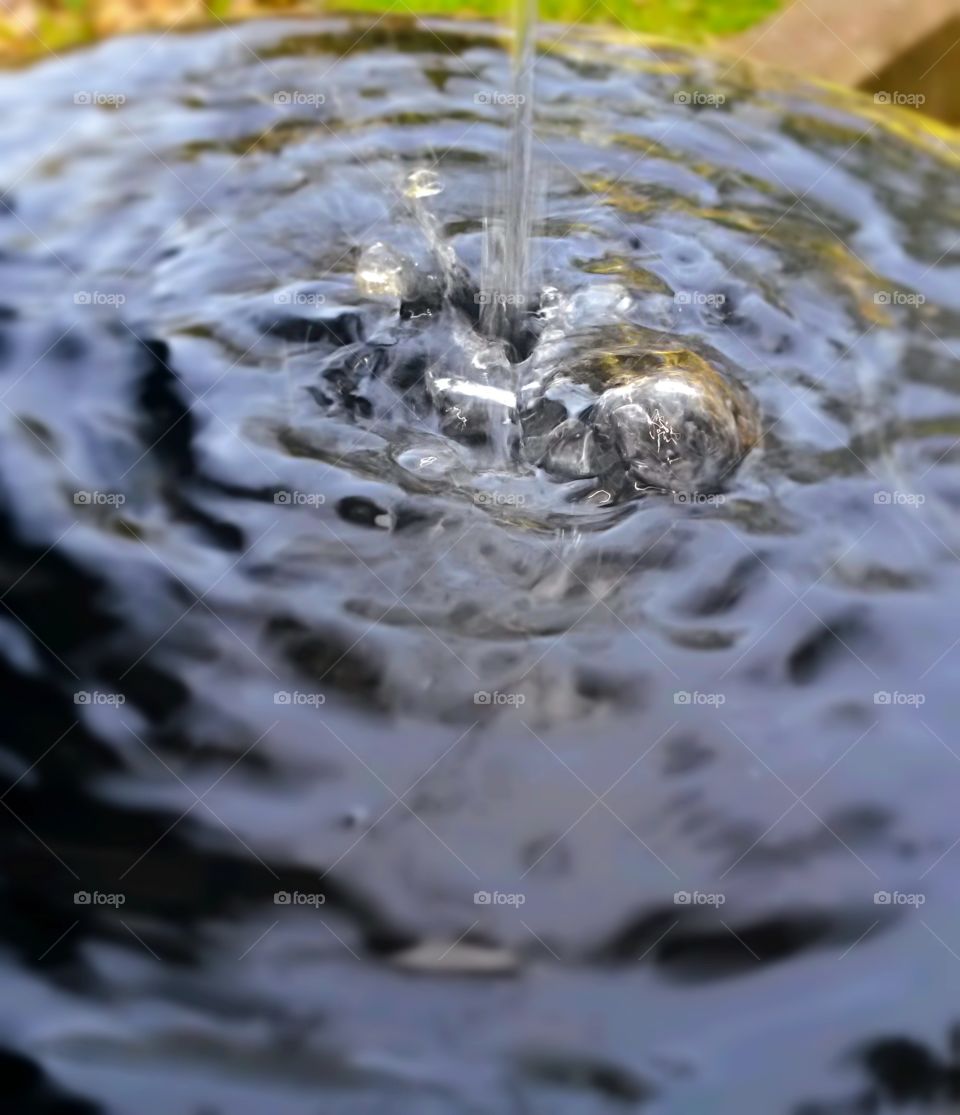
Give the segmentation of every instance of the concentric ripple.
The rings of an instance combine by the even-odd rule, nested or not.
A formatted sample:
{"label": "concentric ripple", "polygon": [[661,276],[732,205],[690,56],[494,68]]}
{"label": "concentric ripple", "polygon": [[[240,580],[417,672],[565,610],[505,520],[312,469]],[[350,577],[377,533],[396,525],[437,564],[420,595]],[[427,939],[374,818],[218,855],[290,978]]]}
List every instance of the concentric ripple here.
{"label": "concentric ripple", "polygon": [[0,511],[3,523],[0,678],[8,710],[2,764],[4,1049],[18,1110],[137,1111],[138,1115],[577,1112],[839,1112],[895,1101],[946,1102],[952,1094],[953,973],[960,923],[950,858],[957,839],[956,685],[960,476],[960,159],[955,138],[859,100],[665,45],[544,32],[537,66],[532,307],[509,336],[484,332],[490,216],[507,146],[508,55],[489,27],[389,19],[370,26],[342,20],[260,23],[199,34],[122,39],[0,78]]}

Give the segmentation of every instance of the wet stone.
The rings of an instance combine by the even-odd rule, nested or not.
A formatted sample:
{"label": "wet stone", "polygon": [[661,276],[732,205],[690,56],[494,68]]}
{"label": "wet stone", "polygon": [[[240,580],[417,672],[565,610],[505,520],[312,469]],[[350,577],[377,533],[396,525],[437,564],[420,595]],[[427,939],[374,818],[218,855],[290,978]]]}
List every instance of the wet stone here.
{"label": "wet stone", "polygon": [[544,368],[534,355],[532,375],[520,394],[520,417],[527,459],[566,479],[600,478],[637,489],[685,493],[707,493],[719,490],[760,437],[759,411],[748,391],[718,365],[672,339],[641,335],[609,345],[600,331],[583,339],[587,341],[572,358],[565,346],[549,345],[545,360],[555,366]]}

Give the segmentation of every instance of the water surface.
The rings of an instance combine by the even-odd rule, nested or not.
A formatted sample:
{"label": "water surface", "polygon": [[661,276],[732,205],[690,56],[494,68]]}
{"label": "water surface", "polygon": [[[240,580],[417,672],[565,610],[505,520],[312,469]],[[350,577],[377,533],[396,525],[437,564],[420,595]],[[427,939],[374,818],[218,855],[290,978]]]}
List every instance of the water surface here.
{"label": "water surface", "polygon": [[[3,1047],[16,1111],[211,1114],[729,1112],[737,1115],[887,1110],[904,1100],[939,1111],[952,1095],[960,930],[957,703],[960,193],[956,146],[867,101],[741,72],[709,56],[546,31],[537,68],[530,270],[538,299],[529,356],[474,328],[492,208],[508,147],[511,53],[487,27],[381,20],[372,28],[343,21],[252,24],[210,33],[121,39],[0,78],[0,303],[3,750]],[[564,480],[517,456],[515,423],[474,436],[438,410],[437,377],[519,375],[536,364],[543,306],[564,324],[560,362],[598,359],[612,339],[673,346],[727,370],[757,402],[763,439],[717,489],[695,499],[639,491],[624,500],[590,479]]]}

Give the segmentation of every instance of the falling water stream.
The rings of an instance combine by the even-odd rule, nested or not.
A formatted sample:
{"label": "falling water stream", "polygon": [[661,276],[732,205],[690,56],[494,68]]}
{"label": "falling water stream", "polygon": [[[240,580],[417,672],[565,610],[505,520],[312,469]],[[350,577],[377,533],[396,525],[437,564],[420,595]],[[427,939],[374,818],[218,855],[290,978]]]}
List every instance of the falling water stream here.
{"label": "falling water stream", "polygon": [[960,604],[960,153],[955,136],[862,99],[664,43],[533,25],[525,5],[514,47],[497,27],[396,17],[259,22],[191,34],[122,38],[0,76],[0,685],[3,693],[0,1059],[9,1110],[34,1115],[597,1115],[601,1113],[801,1115],[948,1109],[958,1093],[957,609]]}
{"label": "falling water stream", "polygon": [[[513,328],[517,328],[519,315],[526,307],[531,296],[530,253],[533,211],[533,151],[536,0],[514,0],[514,15],[512,61],[512,117],[509,152],[506,170],[506,193],[503,228],[503,279],[500,290],[506,297],[506,317]],[[503,309],[503,303],[493,303]]]}

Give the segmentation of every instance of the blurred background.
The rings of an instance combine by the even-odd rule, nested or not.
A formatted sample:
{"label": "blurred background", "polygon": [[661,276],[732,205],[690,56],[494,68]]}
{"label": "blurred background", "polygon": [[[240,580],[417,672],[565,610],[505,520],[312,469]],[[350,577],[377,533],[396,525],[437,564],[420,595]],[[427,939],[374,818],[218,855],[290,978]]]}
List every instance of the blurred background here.
{"label": "blurred background", "polygon": [[[960,119],[960,84],[955,80],[960,26],[960,0],[673,0],[541,0],[539,11],[543,20],[568,23],[587,22],[692,42],[709,42],[734,52],[738,58],[772,64],[882,96],[885,90],[898,89],[902,107],[956,124]],[[503,17],[510,5],[502,0],[350,0],[344,3],[325,3],[321,0],[0,0],[0,61],[15,62],[110,35],[150,29],[174,29],[276,14],[300,15],[334,11],[363,11],[471,17]]]}

